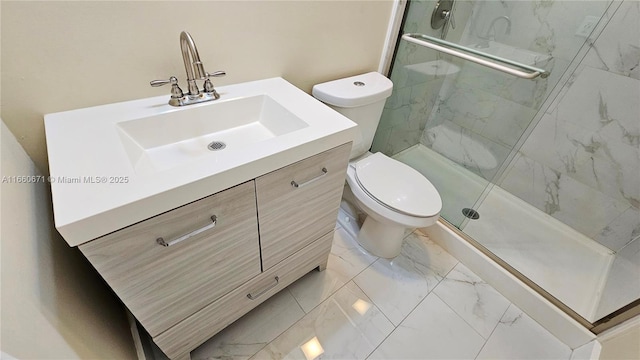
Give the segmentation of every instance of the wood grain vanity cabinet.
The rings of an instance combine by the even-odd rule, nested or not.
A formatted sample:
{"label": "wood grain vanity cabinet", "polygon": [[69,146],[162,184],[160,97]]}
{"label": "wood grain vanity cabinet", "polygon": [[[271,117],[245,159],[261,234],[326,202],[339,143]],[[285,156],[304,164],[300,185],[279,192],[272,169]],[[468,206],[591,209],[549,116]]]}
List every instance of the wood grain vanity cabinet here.
{"label": "wood grain vanity cabinet", "polygon": [[350,146],[342,146],[324,152],[255,179],[258,204],[258,218],[259,218],[263,268],[268,269],[321,236],[335,228],[336,212],[339,205],[344,185],[347,159],[350,151]]}
{"label": "wood grain vanity cabinet", "polygon": [[81,245],[80,249],[168,357],[175,359],[189,358],[189,352],[246,313],[314,268],[322,270],[326,267],[342,192],[351,143],[347,143],[244,183],[156,216]]}

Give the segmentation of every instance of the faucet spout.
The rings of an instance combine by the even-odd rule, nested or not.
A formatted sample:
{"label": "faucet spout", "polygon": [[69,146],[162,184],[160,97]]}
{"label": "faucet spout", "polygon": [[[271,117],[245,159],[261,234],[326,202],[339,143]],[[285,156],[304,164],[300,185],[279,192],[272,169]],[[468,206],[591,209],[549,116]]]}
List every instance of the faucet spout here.
{"label": "faucet spout", "polygon": [[[168,105],[177,106],[182,106],[220,99],[220,94],[216,91],[210,78],[224,76],[227,74],[223,71],[215,71],[212,73],[207,73],[200,59],[198,51],[194,41],[190,34],[183,30],[180,35],[180,45],[187,78],[188,93],[183,93],[179,86],[177,78],[173,76],[167,80],[155,80],[150,82],[150,85],[155,87],[170,84],[172,85],[171,92],[171,98]],[[204,80],[203,90],[201,92],[198,86],[196,80]]]}
{"label": "faucet spout", "polygon": [[199,94],[199,90],[195,80],[206,78],[206,72],[199,56],[197,48],[193,39],[188,32],[183,31],[180,35],[180,45],[184,64],[187,75],[188,93],[190,95],[195,95]]}

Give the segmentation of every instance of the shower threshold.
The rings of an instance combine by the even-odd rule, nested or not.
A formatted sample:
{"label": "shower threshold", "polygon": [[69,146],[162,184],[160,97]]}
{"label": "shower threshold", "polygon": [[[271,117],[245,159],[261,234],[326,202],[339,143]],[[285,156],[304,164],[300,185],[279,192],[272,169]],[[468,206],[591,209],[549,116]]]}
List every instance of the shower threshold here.
{"label": "shower threshold", "polygon": [[[462,231],[587,320],[594,321],[599,316],[598,307],[613,258],[611,251],[561,222],[495,185],[476,210],[482,215],[479,219],[467,222]],[[443,217],[452,224],[461,224],[463,219],[462,208],[473,205],[489,182],[419,143],[393,157],[408,164],[426,176],[441,193],[443,201]]]}

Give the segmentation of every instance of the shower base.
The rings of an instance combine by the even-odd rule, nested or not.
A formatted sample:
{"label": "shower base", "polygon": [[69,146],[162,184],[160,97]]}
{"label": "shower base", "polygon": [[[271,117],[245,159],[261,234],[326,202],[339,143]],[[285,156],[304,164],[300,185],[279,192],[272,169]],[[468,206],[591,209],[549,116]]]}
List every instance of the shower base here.
{"label": "shower base", "polygon": [[[506,191],[496,185],[490,191],[482,203],[474,208],[480,215],[479,220],[469,220],[462,229],[468,235],[587,320],[594,321],[599,302],[613,258],[612,252],[608,249]],[[427,177],[440,192],[444,203],[442,215],[450,223],[460,225],[465,219],[461,212],[463,208],[472,206],[489,183],[483,179],[419,143],[393,157],[411,166]]]}

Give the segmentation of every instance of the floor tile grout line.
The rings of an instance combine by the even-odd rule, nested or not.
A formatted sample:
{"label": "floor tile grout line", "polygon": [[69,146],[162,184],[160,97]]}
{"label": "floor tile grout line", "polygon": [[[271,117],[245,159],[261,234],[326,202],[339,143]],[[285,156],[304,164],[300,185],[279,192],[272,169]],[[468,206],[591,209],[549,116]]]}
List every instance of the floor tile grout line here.
{"label": "floor tile grout line", "polygon": [[[379,343],[365,358],[365,360],[368,360],[373,353],[394,333],[402,323],[402,322],[397,326],[394,325],[394,329]],[[392,325],[394,324],[392,323],[391,323]]]}
{"label": "floor tile grout line", "polygon": [[[442,301],[467,324],[486,341],[487,341],[493,332],[508,309],[511,304],[509,300],[505,298],[509,302],[509,306],[507,306],[505,310],[501,313],[497,323],[493,327],[489,336],[485,338],[478,330],[476,330],[474,326],[470,323],[444,299],[438,295],[436,291],[439,286],[447,279],[449,274],[459,265],[465,265],[460,262],[459,261],[457,265],[448,272],[446,277],[444,277],[432,291],[438,298]],[[493,287],[484,281],[482,278],[478,277],[485,284],[493,288]],[[504,296],[498,292],[501,296],[505,297]]]}
{"label": "floor tile grout line", "polygon": [[[402,322],[397,326],[392,322],[382,310],[375,302],[357,283],[354,279],[357,277],[370,267],[377,262],[381,260],[381,258],[374,255],[375,259],[356,274],[347,281],[340,289],[345,286],[350,282],[353,282],[356,287],[364,294],[369,298],[373,304],[380,312],[387,321],[393,326],[393,330],[364,358],[368,359],[378,348],[397,328]],[[347,234],[353,242],[355,247],[360,247],[356,239],[352,238],[351,234],[347,233]],[[333,294],[323,301],[323,302],[327,301]]]}
{"label": "floor tile grout line", "polygon": [[[302,307],[298,304],[298,305],[302,311],[303,315],[301,317],[288,327],[277,335],[270,341],[263,346],[257,351],[247,358],[250,359],[267,347],[276,340],[283,334],[298,323],[299,322],[307,315]],[[286,288],[282,290],[288,290],[290,296],[297,302],[297,300],[289,290],[287,286]]]}
{"label": "floor tile grout line", "polygon": [[392,325],[394,327],[392,331],[390,331],[380,343],[365,357],[365,360],[368,360],[371,355],[383,344],[384,344],[387,339],[401,326],[404,321],[404,319],[396,326],[393,322],[389,320],[382,310],[378,308],[385,318],[387,318]]}
{"label": "floor tile grout line", "polygon": [[[433,273],[436,279],[441,276],[441,279],[437,280],[437,284],[430,290],[425,294],[424,298],[419,301],[409,312],[406,316],[403,317],[398,326],[408,317],[431,292],[442,282],[446,277],[460,262],[455,258],[449,254],[452,258],[456,260],[456,264],[443,275],[438,274],[435,270],[427,266]],[[351,280],[362,290],[365,295],[370,298],[373,303],[381,312],[395,327],[395,323],[387,316],[379,305],[375,303],[375,301],[359,286],[355,280],[357,276],[375,263],[383,259],[379,257],[377,259],[355,276]],[[416,231],[409,233],[405,238],[416,232]]]}
{"label": "floor tile grout line", "polygon": [[302,312],[306,315],[307,313],[301,305],[298,300],[295,296],[291,291],[289,288],[289,287],[291,284],[285,288],[288,292],[293,298],[296,303],[299,307]]}
{"label": "floor tile grout line", "polygon": [[510,301],[509,305],[502,314],[499,319],[499,320],[493,329],[478,353],[475,358],[476,360],[480,354],[485,347],[488,342],[494,334],[496,330],[498,327],[502,322],[501,322],[507,312],[513,303],[511,302]]}
{"label": "floor tile grout line", "polygon": [[[319,303],[313,307],[307,312],[300,304],[295,296],[289,289],[293,284],[305,277],[312,271],[316,271],[314,269],[299,279],[288,285],[286,288],[294,298],[298,304],[305,314],[308,314],[327,300],[344,287],[351,280],[347,281],[333,291],[324,299]],[[339,257],[339,256],[331,251],[333,248],[333,239],[332,241],[332,248],[330,249],[329,256],[333,255]],[[334,240],[336,235],[338,229],[334,229]],[[326,269],[322,271],[327,271],[329,269],[325,268]],[[321,273],[321,271],[317,272]]]}
{"label": "floor tile grout line", "polygon": [[[415,311],[427,298],[439,284],[441,280],[440,280],[437,285],[426,294],[424,298],[420,300],[416,306],[404,317],[400,323],[396,326],[391,322],[394,326],[394,330],[389,333],[378,345],[365,359],[366,360],[388,339],[388,337],[392,335],[406,320],[409,316],[415,312]],[[384,316],[384,312],[381,311]],[[449,271],[450,272],[453,268]],[[434,295],[436,295],[435,292]]]}
{"label": "floor tile grout line", "polygon": [[[294,298],[305,314],[305,315],[311,312],[340,290],[350,282],[353,281],[357,285],[353,280],[364,271],[381,258],[376,257],[376,259],[365,267],[355,275],[351,277],[342,285],[329,294],[329,295],[318,304],[312,308],[307,312],[302,307],[291,291],[290,293]],[[295,282],[286,287],[287,291],[291,285],[295,283]],[[331,255],[339,256],[335,254],[330,252]],[[323,270],[327,272],[327,269]],[[362,292],[367,294],[364,291]],[[299,279],[295,281],[299,281]],[[312,270],[313,271],[316,269]]]}
{"label": "floor tile grout line", "polygon": [[[371,255],[375,257],[375,260],[370,263],[357,273],[349,278],[347,281],[330,294],[317,305],[312,308],[307,312],[303,309],[301,310],[307,314],[312,311],[321,304],[336,293],[351,281],[354,279],[364,271],[367,269],[377,261],[380,260],[380,257],[373,255]],[[332,255],[339,257],[338,255],[330,251],[329,250],[329,254]],[[337,231],[336,229],[334,232],[334,237],[335,239],[335,234]],[[361,246],[356,243],[353,244],[356,246]],[[286,287],[288,289],[293,283]],[[354,243],[357,240],[353,239]],[[327,272],[327,269],[323,270]],[[355,284],[355,280],[353,283]],[[295,296],[293,296],[294,298],[295,300]],[[297,303],[298,299],[296,299]],[[293,295],[293,293],[290,294]],[[367,297],[369,296],[368,294]]]}
{"label": "floor tile grout line", "polygon": [[485,344],[488,339],[488,337],[486,338],[471,324],[457,311],[448,303],[437,294],[434,289],[432,292],[437,297],[450,309],[454,312],[454,314],[460,318],[465,323],[477,334],[483,339],[484,339]]}
{"label": "floor tile grout line", "polygon": [[389,322],[394,328],[395,330],[396,326],[389,318],[375,301],[354,281],[353,281],[355,286],[362,291],[362,293],[366,295],[367,297],[377,309],[378,309],[385,319],[387,319]]}
{"label": "floor tile grout line", "polygon": [[[330,298],[344,287],[350,281],[348,281],[338,287],[333,291],[324,299],[323,299],[316,305],[310,309],[309,310],[308,312],[303,309],[303,313],[304,311],[306,316],[308,314],[310,313],[325,302]],[[323,270],[326,271],[326,270],[327,269]],[[316,270],[311,270],[314,271]]]}
{"label": "floor tile grout line", "polygon": [[[302,311],[303,312],[303,316],[286,329],[276,336],[273,340],[266,344],[259,350],[249,357],[250,358],[254,356],[272,343],[276,340],[283,334],[304,319],[307,315],[326,302],[334,295],[349,283],[353,281],[354,284],[356,286],[370,299],[368,295],[352,280],[363,271],[381,258],[377,258],[374,261],[353,277],[333,292],[326,298],[322,300],[319,304],[315,306],[307,312],[301,306],[296,298],[290,290],[289,287],[291,284],[285,288],[294,299]],[[382,311],[378,308],[383,316],[391,323],[395,331],[395,326],[386,316]]]}
{"label": "floor tile grout line", "polygon": [[250,359],[268,346],[281,336],[283,334],[300,321],[307,315],[304,310],[299,304],[297,300],[293,295],[288,288],[288,287],[285,288],[280,291],[282,291],[286,290],[298,305],[303,314],[299,319],[295,321],[288,327],[275,336],[272,340],[268,342],[258,350],[248,357],[247,359]]}
{"label": "floor tile grout line", "polygon": [[[409,313],[405,316],[402,319],[397,326],[395,324],[384,312],[381,307],[377,304],[375,302],[363,289],[358,286],[371,300],[381,312],[396,328],[416,309],[429,294],[433,292],[455,267],[460,264],[459,260],[454,257],[447,252],[447,254],[453,258],[456,262],[454,266],[453,266],[443,275],[438,274],[437,271],[428,267],[432,271],[436,278],[441,277],[437,282],[437,284],[425,294],[424,298],[419,301],[414,307],[410,309]],[[419,230],[415,230],[407,235],[405,239],[409,236],[413,234]],[[382,258],[378,257],[376,261],[372,262],[369,267]],[[352,279],[355,285],[358,283],[354,280],[357,275]],[[425,234],[424,236],[428,238]],[[365,270],[365,268],[361,273]],[[419,237],[421,236],[417,235]]]}
{"label": "floor tile grout line", "polygon": [[[477,334],[481,336],[485,341],[475,358],[477,358],[482,350],[493,334],[504,316],[513,303],[509,300],[509,304],[500,316],[498,321],[487,338],[486,338],[481,334],[467,321],[454,309],[443,299],[438,295],[435,291],[442,283],[448,276],[458,265],[462,265],[466,267],[466,265],[461,262],[455,257],[453,258],[457,261],[456,265],[449,270],[446,274],[438,283],[430,293],[432,293],[440,299],[444,303],[459,317],[474,330]],[[479,278],[486,283],[486,281],[474,273]],[[505,296],[500,293],[500,295]],[[488,284],[488,282],[487,285],[492,286]]]}
{"label": "floor tile grout line", "polygon": [[[302,311],[302,316],[287,328],[275,336],[271,341],[267,343],[249,357],[252,357],[266,348],[270,345],[285,333],[302,321],[306,316],[332,298],[335,294],[352,281],[357,288],[370,299],[386,320],[392,325],[393,329],[367,355],[364,359],[367,359],[396,331],[425,299],[432,293],[448,306],[457,316],[461,317],[453,308],[435,293],[435,290],[460,263],[457,259],[455,265],[444,274],[438,282],[412,310],[404,317],[397,326],[393,323],[381,309],[356,282],[355,279],[366,270],[382,258],[375,257],[375,259],[357,273],[349,278],[347,281],[330,294],[318,304],[312,308],[307,312],[303,309],[298,300],[290,289],[290,285],[286,287],[289,294],[296,302],[296,303]],[[482,350],[500,322],[498,322],[480,349],[476,358]],[[500,320],[509,308],[508,306],[506,311],[501,315]],[[353,245],[358,246],[358,244]],[[484,337],[480,335],[483,339]]]}
{"label": "floor tile grout line", "polygon": [[[414,313],[417,308],[424,302],[429,295],[433,293],[433,292],[438,286],[445,277],[442,278],[442,279],[437,282],[439,283],[435,286],[425,294],[424,298],[420,300],[402,320],[396,327],[396,329],[404,323],[409,316]],[[450,270],[447,273],[447,274],[452,271],[455,266]],[[435,292],[434,295],[436,295]]]}
{"label": "floor tile grout line", "polygon": [[[369,298],[383,316],[394,328],[367,356],[365,359],[368,359],[390,335],[394,333],[398,328],[415,310],[438,286],[446,277],[460,262],[456,258],[456,263],[438,282],[425,296],[400,322],[397,326],[393,323],[369,295],[356,283],[355,278],[375,263],[381,260],[380,256],[374,258],[376,259],[369,264],[330,294],[318,304],[312,308],[307,313],[302,307],[289,288],[291,284],[285,288],[294,299],[303,313],[302,317],[296,321],[290,326],[276,336],[269,342],[252,355],[249,357],[251,358],[264,349],[276,340],[283,334],[304,319],[307,315],[326,302],[333,296],[350,282],[353,282],[358,289]],[[415,232],[408,233],[407,237]],[[337,232],[338,229],[334,229],[334,233]],[[359,246],[356,242],[354,246]]]}
{"label": "floor tile grout line", "polygon": [[[442,281],[442,280],[446,279],[451,272],[459,265],[461,264],[464,265],[456,258],[449,254],[450,256],[456,260],[456,264],[449,270],[446,273],[438,283],[439,284],[435,286],[437,287]],[[448,252],[447,253],[448,255]],[[435,287],[434,288],[435,290]]]}
{"label": "floor tile grout line", "polygon": [[[334,291],[330,294],[318,304],[309,310],[309,312],[306,312],[290,289],[290,287],[293,283],[288,285],[287,287],[283,289],[288,291],[289,295],[293,297],[294,300],[299,307],[302,311],[303,315],[296,321],[290,326],[286,329],[278,334],[275,338],[265,345],[259,350],[249,357],[250,358],[254,356],[268,346],[274,341],[287,331],[297,324],[309,314],[332,297],[335,294],[351,281],[358,275],[356,275]],[[337,231],[337,229],[334,229],[334,238]],[[314,269],[310,271],[316,271]],[[378,260],[376,259],[374,262]],[[299,281],[299,279],[295,281]],[[323,270],[326,271],[327,269]]]}
{"label": "floor tile grout line", "polygon": [[[327,298],[322,300],[322,301],[307,312],[302,308],[297,299],[290,290],[289,288],[293,283],[286,287],[284,290],[286,289],[296,302],[303,313],[301,317],[287,328],[278,334],[275,338],[265,345],[259,350],[249,357],[250,358],[254,356],[272,343],[276,340],[282,335],[301,321],[309,314],[326,302],[336,293],[345,286],[349,282],[347,282],[330,294]],[[311,270],[315,272],[315,269]]]}

